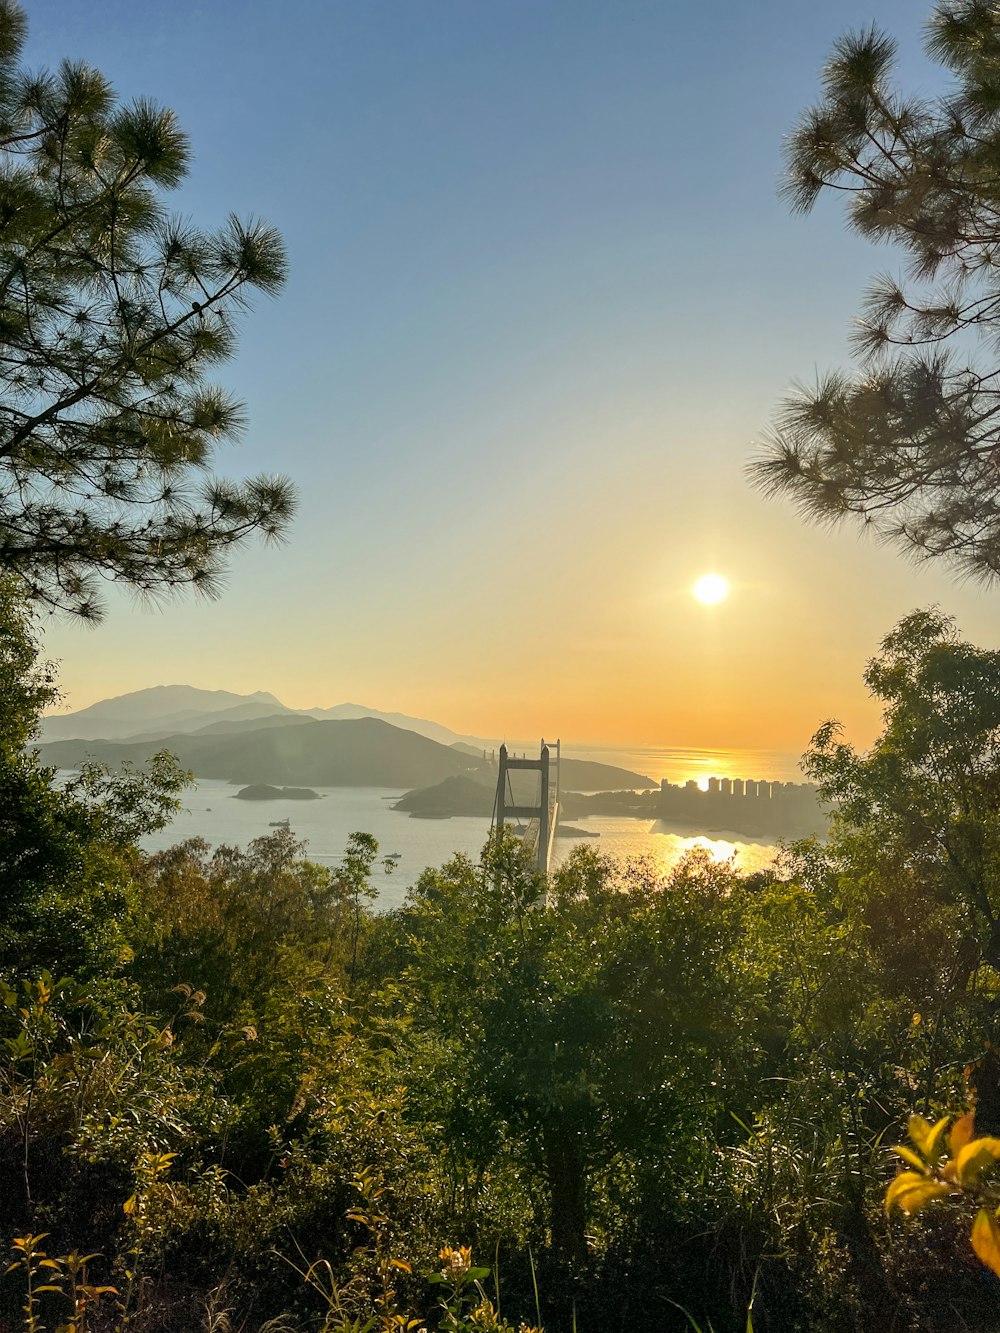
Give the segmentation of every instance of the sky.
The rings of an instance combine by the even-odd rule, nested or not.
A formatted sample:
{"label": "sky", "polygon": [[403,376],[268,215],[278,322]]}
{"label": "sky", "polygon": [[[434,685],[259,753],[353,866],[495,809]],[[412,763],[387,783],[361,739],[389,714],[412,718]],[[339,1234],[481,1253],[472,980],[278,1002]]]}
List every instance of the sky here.
{"label": "sky", "polygon": [[[778,196],[784,138],[817,95],[819,70],[839,34],[875,21],[900,41],[899,79],[908,89],[934,91],[942,77],[920,49],[925,6],[908,0],[764,1],[590,0],[207,0],[33,0],[26,62],[35,66],[82,58],[109,75],[123,99],[146,95],[173,109],[193,142],[193,169],[171,206],[207,228],[233,213],[266,217],[285,236],[291,277],[277,301],[262,299],[244,323],[238,356],[217,378],[247,402],[251,424],[245,440],[219,458],[219,474],[286,473],[299,489],[299,513],[284,547],[242,547],[218,602],[185,597],[152,606],[110,587],[106,622],[92,630],[50,619],[45,638],[70,708],[160,683],[274,693],[294,708],[350,702],[432,718],[463,733],[636,746],[768,746],[801,750],[820,722],[836,716],[859,745],[874,737],[879,715],[860,684],[863,665],[895,622],[916,606],[941,605],[975,643],[999,647],[998,597],[856,535],[802,524],[788,501],[766,500],[748,487],[743,468],[789,388],[848,361],[848,334],[869,278],[899,261],[847,232],[833,203],[793,217]],[[709,569],[731,580],[731,596],[714,608],[697,604],[689,589]]]}

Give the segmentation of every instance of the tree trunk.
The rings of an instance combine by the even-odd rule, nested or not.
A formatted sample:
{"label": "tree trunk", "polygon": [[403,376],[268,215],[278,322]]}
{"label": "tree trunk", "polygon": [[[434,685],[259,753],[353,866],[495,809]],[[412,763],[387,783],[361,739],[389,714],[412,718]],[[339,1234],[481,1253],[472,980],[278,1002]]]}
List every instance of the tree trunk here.
{"label": "tree trunk", "polygon": [[543,1149],[550,1202],[550,1223],[553,1248],[560,1259],[581,1264],[586,1258],[585,1226],[586,1222],[584,1165],[577,1140],[558,1124],[543,1127]]}

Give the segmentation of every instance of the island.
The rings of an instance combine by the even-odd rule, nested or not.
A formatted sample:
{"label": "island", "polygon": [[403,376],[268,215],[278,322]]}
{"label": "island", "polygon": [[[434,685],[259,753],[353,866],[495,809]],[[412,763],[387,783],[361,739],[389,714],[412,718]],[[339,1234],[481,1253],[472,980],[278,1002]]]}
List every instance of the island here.
{"label": "island", "polygon": [[393,804],[393,809],[406,812],[417,818],[448,818],[454,816],[466,816],[489,817],[493,808],[495,795],[492,787],[480,781],[461,776],[455,776],[431,787],[410,791]]}
{"label": "island", "polygon": [[253,784],[242,789],[234,795],[234,799],[261,801],[286,800],[309,800],[322,799],[321,794],[309,788],[287,787],[277,787],[264,784]]}

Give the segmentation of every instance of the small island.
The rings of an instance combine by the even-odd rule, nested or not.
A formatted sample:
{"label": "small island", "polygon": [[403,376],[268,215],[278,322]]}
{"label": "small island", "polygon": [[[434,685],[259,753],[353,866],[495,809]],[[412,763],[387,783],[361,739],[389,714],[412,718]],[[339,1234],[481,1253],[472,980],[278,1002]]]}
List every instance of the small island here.
{"label": "small island", "polygon": [[455,816],[489,817],[493,808],[494,794],[492,786],[480,781],[462,776],[453,776],[431,787],[410,791],[393,804],[393,809],[406,812],[415,818],[449,818]]}
{"label": "small island", "polygon": [[234,799],[261,801],[284,800],[309,800],[322,799],[322,795],[308,788],[288,787],[276,787],[264,784],[253,784],[242,789],[234,795]]}

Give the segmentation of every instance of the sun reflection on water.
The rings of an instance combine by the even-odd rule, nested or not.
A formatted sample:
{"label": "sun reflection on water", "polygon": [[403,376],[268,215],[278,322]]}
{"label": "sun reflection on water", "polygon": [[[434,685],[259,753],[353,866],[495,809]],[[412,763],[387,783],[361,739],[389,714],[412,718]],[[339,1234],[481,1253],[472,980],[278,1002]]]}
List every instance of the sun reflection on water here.
{"label": "sun reflection on water", "polygon": [[586,846],[604,855],[624,860],[645,857],[651,858],[662,873],[668,873],[690,852],[700,847],[717,863],[732,859],[736,870],[745,874],[766,868],[773,863],[778,849],[773,843],[734,838],[710,837],[705,835],[685,836],[669,831],[657,822],[647,824],[641,821],[620,818],[592,816],[578,823],[591,834],[600,834],[597,838],[558,838],[556,845],[556,863],[561,864],[576,846]]}

